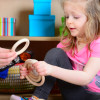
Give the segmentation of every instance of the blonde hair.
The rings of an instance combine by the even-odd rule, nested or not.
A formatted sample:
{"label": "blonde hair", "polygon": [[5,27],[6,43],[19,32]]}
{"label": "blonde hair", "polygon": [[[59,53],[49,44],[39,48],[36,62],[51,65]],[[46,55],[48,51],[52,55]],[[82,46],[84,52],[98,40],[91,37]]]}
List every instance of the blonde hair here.
{"label": "blonde hair", "polygon": [[[98,38],[100,35],[100,0],[61,0],[61,4],[63,8],[64,4],[64,2],[67,1],[75,2],[73,1],[78,2],[85,1],[86,3],[85,8],[85,12],[88,20],[87,20],[85,32],[85,38],[80,42],[83,42],[87,44],[88,44],[89,51],[90,49],[90,45],[93,40]],[[63,37],[62,35],[61,42],[64,44],[65,48],[63,49],[68,50],[73,49],[74,51],[75,47],[76,37],[71,36],[71,35],[67,27],[65,26],[63,33]],[[67,31],[68,33],[68,35],[66,36],[64,36],[64,32]],[[66,41],[62,41],[66,38],[68,38]]]}

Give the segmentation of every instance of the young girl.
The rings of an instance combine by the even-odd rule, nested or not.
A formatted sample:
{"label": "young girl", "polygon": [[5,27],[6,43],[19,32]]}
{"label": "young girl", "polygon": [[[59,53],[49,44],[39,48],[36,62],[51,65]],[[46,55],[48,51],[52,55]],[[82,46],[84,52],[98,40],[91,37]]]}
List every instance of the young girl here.
{"label": "young girl", "polygon": [[[49,51],[48,52],[45,57],[44,61],[39,61],[37,62],[33,65],[37,72],[42,76],[42,75],[46,76],[46,80],[44,84],[41,86],[36,88],[33,94],[33,96],[30,100],[40,100],[39,98],[46,100],[55,82],[57,81],[62,94],[63,100],[100,100],[100,0],[61,0],[62,5],[64,10],[66,20],[65,24],[66,22],[65,30],[67,30],[69,34],[67,36],[63,36],[60,43],[57,46],[57,48],[54,48]],[[28,71],[26,68],[22,67],[20,69],[21,77],[22,79],[26,76]],[[13,100],[17,100],[19,99],[15,99]],[[14,96],[10,97],[13,98]]]}

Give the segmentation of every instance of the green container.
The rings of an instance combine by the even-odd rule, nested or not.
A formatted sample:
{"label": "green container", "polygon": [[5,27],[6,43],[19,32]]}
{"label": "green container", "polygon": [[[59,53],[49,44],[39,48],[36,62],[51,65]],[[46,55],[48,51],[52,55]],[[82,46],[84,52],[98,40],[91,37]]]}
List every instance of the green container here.
{"label": "green container", "polygon": [[[65,25],[65,17],[61,17],[62,24],[63,25],[59,27],[60,36],[62,36]],[[67,31],[65,31],[64,36],[68,35]]]}

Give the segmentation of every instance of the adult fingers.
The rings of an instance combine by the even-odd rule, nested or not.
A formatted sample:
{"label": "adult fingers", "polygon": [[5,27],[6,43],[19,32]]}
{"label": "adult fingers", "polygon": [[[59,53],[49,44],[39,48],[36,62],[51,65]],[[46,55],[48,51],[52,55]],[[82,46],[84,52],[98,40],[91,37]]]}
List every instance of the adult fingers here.
{"label": "adult fingers", "polygon": [[10,52],[3,52],[1,53],[0,51],[0,58],[6,59],[7,58],[14,57],[12,56],[17,56],[16,52],[12,52],[14,51]]}
{"label": "adult fingers", "polygon": [[9,64],[10,63],[3,63],[5,64],[0,64],[0,68],[1,68]]}
{"label": "adult fingers", "polygon": [[2,64],[6,63],[9,64],[12,60],[16,58],[16,55],[14,55],[8,58],[0,58],[0,63]]}
{"label": "adult fingers", "polygon": [[26,71],[27,69],[25,67],[21,66],[18,68],[23,71]]}
{"label": "adult fingers", "polygon": [[11,52],[11,49],[1,48],[0,46],[0,53],[3,52]]}
{"label": "adult fingers", "polygon": [[26,77],[27,73],[28,72],[24,71],[20,70],[20,79],[24,79]]}

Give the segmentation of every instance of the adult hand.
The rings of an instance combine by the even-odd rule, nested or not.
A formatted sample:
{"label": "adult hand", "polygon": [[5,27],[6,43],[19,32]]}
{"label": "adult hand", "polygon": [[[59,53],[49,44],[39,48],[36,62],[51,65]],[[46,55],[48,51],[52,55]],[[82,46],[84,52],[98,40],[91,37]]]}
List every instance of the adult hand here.
{"label": "adult hand", "polygon": [[27,69],[26,67],[22,67],[25,65],[21,66],[20,65],[19,71],[20,69],[20,79],[24,79],[30,72],[31,71],[34,69],[32,68]]}
{"label": "adult hand", "polygon": [[0,68],[10,64],[12,60],[16,58],[17,57],[16,52],[9,49],[1,48],[0,49]]}

